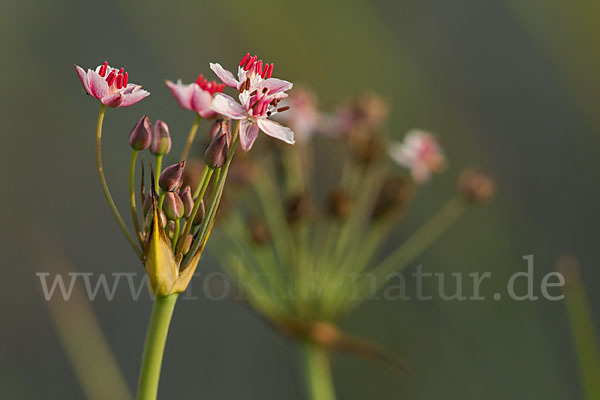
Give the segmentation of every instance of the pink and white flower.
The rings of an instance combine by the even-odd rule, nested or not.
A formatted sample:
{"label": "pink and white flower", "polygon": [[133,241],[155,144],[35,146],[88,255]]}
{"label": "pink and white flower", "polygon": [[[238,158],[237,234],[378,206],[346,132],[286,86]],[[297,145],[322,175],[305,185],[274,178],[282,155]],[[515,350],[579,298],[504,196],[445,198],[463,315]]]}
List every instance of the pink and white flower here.
{"label": "pink and white flower", "polygon": [[224,68],[218,63],[210,63],[210,67],[223,82],[227,86],[235,88],[239,91],[256,89],[263,80],[267,80],[280,81],[283,86],[290,83],[275,78],[271,78],[273,72],[274,64],[265,63],[256,56],[251,56],[248,52],[241,60],[238,66],[238,78],[236,79],[232,73]]}
{"label": "pink and white flower", "polygon": [[108,62],[105,62],[94,70],[90,69],[86,71],[78,65],[74,65],[80,80],[86,92],[90,95],[98,99],[105,105],[112,108],[121,107],[126,107],[134,104],[151,94],[139,85],[128,82],[128,74],[123,68],[117,69],[108,65]]}
{"label": "pink and white flower", "polygon": [[440,147],[435,138],[431,133],[420,130],[412,130],[407,133],[403,142],[390,144],[389,149],[389,154],[392,159],[399,164],[408,168],[414,180],[419,183],[423,183],[429,180],[432,173],[436,172],[440,172],[445,168],[446,160]]}
{"label": "pink and white flower", "polygon": [[271,77],[273,64],[263,65],[262,60],[256,61],[257,57],[247,54],[240,63],[237,81],[230,72],[225,70],[218,64],[211,64],[211,68],[223,81],[226,85],[234,87],[240,91],[239,98],[239,103],[230,96],[220,93],[216,94],[212,104],[212,110],[231,119],[240,120],[239,136],[242,149],[247,152],[252,146],[258,135],[259,129],[268,135],[290,144],[294,144],[294,134],[292,130],[268,119],[278,113],[286,110],[290,107],[278,107],[279,101],[288,96],[285,92],[293,87],[292,83]]}
{"label": "pink and white flower", "polygon": [[215,81],[209,81],[201,74],[196,81],[190,84],[183,84],[180,79],[175,83],[167,80],[166,83],[174,96],[182,108],[196,112],[202,117],[207,119],[214,118],[217,114],[211,108],[212,101],[215,94],[223,91],[226,84],[219,84]]}

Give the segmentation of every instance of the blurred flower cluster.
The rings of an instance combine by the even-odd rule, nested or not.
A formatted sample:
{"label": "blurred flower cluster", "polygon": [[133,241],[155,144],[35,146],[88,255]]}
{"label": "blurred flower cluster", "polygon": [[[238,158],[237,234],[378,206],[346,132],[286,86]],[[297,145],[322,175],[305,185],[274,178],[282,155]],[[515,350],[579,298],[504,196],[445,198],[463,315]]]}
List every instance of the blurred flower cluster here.
{"label": "blurred flower cluster", "polygon": [[[332,114],[318,110],[316,94],[306,88],[298,87],[281,104],[291,109],[279,118],[295,131],[297,142],[293,149],[272,143],[264,143],[257,157],[249,154],[232,166],[231,176],[237,183],[227,188],[219,233],[222,239],[213,242],[220,264],[243,290],[250,306],[280,331],[293,338],[328,350],[335,349],[387,361],[398,368],[398,363],[373,344],[345,335],[335,325],[337,320],[354,309],[385,286],[386,282],[422,252],[457,220],[468,204],[488,202],[494,194],[495,184],[486,174],[474,169],[464,171],[457,192],[424,226],[400,244],[393,234],[409,209],[417,190],[435,174],[443,172],[448,162],[434,134],[421,130],[410,130],[402,142],[390,141],[386,134],[387,103],[374,93],[365,93],[342,104]],[[392,246],[392,251],[381,251]]]}

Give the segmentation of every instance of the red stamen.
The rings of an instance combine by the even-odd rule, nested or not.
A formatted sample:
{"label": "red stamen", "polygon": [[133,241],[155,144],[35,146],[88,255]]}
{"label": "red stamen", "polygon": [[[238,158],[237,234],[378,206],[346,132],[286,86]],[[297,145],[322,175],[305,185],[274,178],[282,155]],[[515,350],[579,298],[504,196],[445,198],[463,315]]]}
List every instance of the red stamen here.
{"label": "red stamen", "polygon": [[245,67],[244,68],[245,71],[249,71],[252,67],[256,61],[257,60],[257,56],[252,56],[248,61]]}
{"label": "red stamen", "polygon": [[120,73],[119,73],[116,78],[116,81],[117,89],[121,89],[123,86],[123,75]]}
{"label": "red stamen", "polygon": [[199,86],[201,82],[204,77],[203,73],[202,75],[201,73],[197,78],[195,82],[196,82]]}
{"label": "red stamen", "polygon": [[266,77],[267,79],[271,78],[274,66],[274,65],[272,62],[269,67],[268,74],[267,72],[267,77]]}
{"label": "red stamen", "polygon": [[262,59],[255,64],[255,72],[260,75],[262,71],[263,63]]}
{"label": "red stamen", "polygon": [[250,57],[250,53],[246,53],[246,54],[241,60],[239,64],[239,67],[243,67],[246,62],[247,62]]}
{"label": "red stamen", "polygon": [[99,71],[99,75],[102,77],[105,77],[108,65],[108,63],[106,60],[103,65],[101,67]]}
{"label": "red stamen", "polygon": [[128,74],[126,71],[123,75],[123,87],[127,87],[128,83]]}
{"label": "red stamen", "polygon": [[269,65],[267,62],[264,66],[264,68],[261,74],[262,78],[265,79],[267,75],[269,69]]}
{"label": "red stamen", "polygon": [[120,74],[122,74],[124,72],[124,68],[120,68],[118,72]]}
{"label": "red stamen", "polygon": [[116,76],[116,74],[114,70],[110,72],[110,73],[106,79],[107,82],[109,87],[114,83]]}

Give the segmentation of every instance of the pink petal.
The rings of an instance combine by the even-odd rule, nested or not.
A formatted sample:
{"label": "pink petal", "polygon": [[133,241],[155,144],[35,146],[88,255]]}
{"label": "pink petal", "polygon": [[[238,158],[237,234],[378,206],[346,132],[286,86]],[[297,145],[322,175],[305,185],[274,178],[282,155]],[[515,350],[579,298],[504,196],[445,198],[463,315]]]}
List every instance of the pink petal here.
{"label": "pink petal", "polygon": [[239,134],[240,144],[242,148],[245,152],[249,151],[252,146],[258,135],[259,130],[256,124],[248,120],[242,120],[240,123]]}
{"label": "pink petal", "polygon": [[91,94],[93,96],[99,99],[103,99],[109,95],[109,90],[107,81],[97,73],[92,70],[88,70],[87,73],[88,82]]}
{"label": "pink petal", "polygon": [[87,75],[86,71],[84,69],[77,65],[75,65],[75,68],[81,82],[86,92],[90,95],[92,95],[88,82]]}
{"label": "pink petal", "polygon": [[259,85],[259,89],[268,88],[270,94],[275,94],[280,92],[284,92],[291,89],[294,85],[292,83],[287,81],[275,78],[270,78],[262,81]]}
{"label": "pink petal", "polygon": [[191,93],[192,93],[191,98],[191,103],[192,109],[198,113],[200,113],[210,108],[213,99],[210,93],[204,90],[194,83],[190,86],[192,86]]}
{"label": "pink petal", "polygon": [[221,80],[228,86],[238,88],[239,82],[234,78],[233,74],[229,71],[224,69],[220,64],[216,63],[210,63],[210,67]]}
{"label": "pink petal", "polygon": [[270,136],[281,140],[287,143],[291,144],[295,144],[294,137],[294,132],[289,128],[281,125],[273,121],[263,118],[257,120],[257,124],[264,133]]}
{"label": "pink petal", "polygon": [[101,102],[108,107],[115,108],[120,106],[123,99],[123,95],[122,92],[116,92],[111,95],[105,97],[101,99]]}
{"label": "pink petal", "polygon": [[121,104],[120,102],[119,107],[126,107],[134,104],[140,101],[151,94],[147,91],[142,89],[137,89],[130,93],[123,94]]}
{"label": "pink petal", "polygon": [[181,80],[178,80],[176,84],[167,80],[166,83],[173,95],[176,99],[182,108],[189,110],[193,110],[191,98],[192,98],[192,85],[185,85],[181,83]]}
{"label": "pink petal", "polygon": [[239,120],[245,118],[247,114],[244,108],[238,103],[234,99],[227,95],[219,93],[220,94],[216,94],[211,106],[211,110],[218,113],[233,119]]}

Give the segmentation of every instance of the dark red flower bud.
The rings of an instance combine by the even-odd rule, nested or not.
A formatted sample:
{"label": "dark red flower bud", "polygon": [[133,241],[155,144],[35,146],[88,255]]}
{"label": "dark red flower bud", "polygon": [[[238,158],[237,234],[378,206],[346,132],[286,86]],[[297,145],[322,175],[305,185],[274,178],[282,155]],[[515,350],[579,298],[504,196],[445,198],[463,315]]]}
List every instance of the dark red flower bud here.
{"label": "dark red flower bud", "polygon": [[192,196],[191,189],[189,185],[186,185],[181,191],[180,196],[183,202],[185,211],[184,213],[186,218],[190,216],[194,206],[194,201]]}
{"label": "dark red flower bud", "polygon": [[226,160],[228,155],[227,135],[221,131],[211,142],[206,150],[204,159],[206,163],[209,167],[216,168],[222,167]]}
{"label": "dark red flower bud", "polygon": [[158,120],[155,123],[152,141],[151,150],[152,154],[157,155],[163,155],[168,154],[171,148],[171,139],[168,126],[164,121]]}
{"label": "dark red flower bud", "polygon": [[178,194],[174,192],[167,192],[163,204],[163,209],[166,215],[169,220],[174,220],[178,219],[182,217],[184,212],[184,204],[182,200]]}
{"label": "dark red flower bud", "polygon": [[149,119],[147,115],[144,115],[136,124],[131,131],[129,138],[129,143],[132,148],[139,151],[148,149],[152,142],[152,126]]}
{"label": "dark red flower bud", "polygon": [[210,131],[210,136],[211,142],[221,131],[221,123],[224,121],[221,119],[217,119],[213,124]]}
{"label": "dark red flower bud", "polygon": [[177,190],[181,187],[182,183],[183,172],[185,163],[184,160],[180,162],[170,166],[165,169],[161,174],[159,178],[159,185],[161,189],[168,192],[172,192]]}

